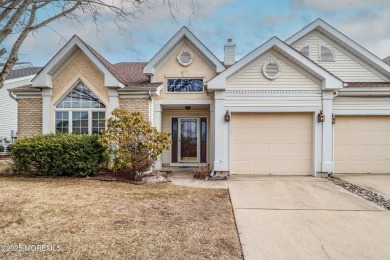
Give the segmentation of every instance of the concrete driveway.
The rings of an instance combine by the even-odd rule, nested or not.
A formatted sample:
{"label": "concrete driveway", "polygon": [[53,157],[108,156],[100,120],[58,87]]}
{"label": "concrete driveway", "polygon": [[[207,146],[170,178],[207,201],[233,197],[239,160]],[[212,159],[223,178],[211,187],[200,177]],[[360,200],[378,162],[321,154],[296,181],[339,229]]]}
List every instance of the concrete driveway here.
{"label": "concrete driveway", "polygon": [[390,252],[390,211],[381,208],[323,179],[308,177],[243,177],[231,176],[228,183],[237,224],[245,259],[384,259],[388,259]]}
{"label": "concrete driveway", "polygon": [[374,192],[388,199],[390,199],[390,174],[338,174],[334,176],[337,177],[341,179],[356,185]]}

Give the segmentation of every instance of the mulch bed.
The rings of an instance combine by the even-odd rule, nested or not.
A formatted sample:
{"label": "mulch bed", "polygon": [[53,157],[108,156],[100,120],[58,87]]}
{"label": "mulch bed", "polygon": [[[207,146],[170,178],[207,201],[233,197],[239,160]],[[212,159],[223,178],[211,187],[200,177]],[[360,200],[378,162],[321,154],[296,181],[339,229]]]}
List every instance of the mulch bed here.
{"label": "mulch bed", "polygon": [[[119,171],[118,172],[114,172],[111,170],[107,169],[103,169],[98,173],[88,177],[86,179],[98,180],[102,181],[115,182],[125,182],[133,184],[140,185],[149,183],[149,180],[158,178],[161,180],[157,182],[160,183],[170,182],[168,179],[168,175],[172,172],[170,171],[158,171],[143,175],[141,179],[139,180],[134,180],[131,175],[127,173]],[[152,181],[151,181],[150,183],[157,183]]]}
{"label": "mulch bed", "polygon": [[331,176],[333,177],[327,177],[326,179],[343,188],[348,191],[353,193],[386,209],[390,211],[390,199],[386,199],[386,198],[376,193],[361,187],[353,184],[341,179]]}

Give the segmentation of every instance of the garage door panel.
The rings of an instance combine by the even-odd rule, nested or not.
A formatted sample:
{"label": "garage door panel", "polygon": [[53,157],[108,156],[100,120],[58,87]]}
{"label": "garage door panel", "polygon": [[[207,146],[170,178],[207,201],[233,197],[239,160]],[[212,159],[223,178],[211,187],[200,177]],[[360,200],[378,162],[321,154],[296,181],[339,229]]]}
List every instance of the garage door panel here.
{"label": "garage door panel", "polygon": [[249,173],[250,171],[250,161],[248,160],[239,161],[233,160],[235,161],[231,161],[231,168],[233,172],[240,173]]}
{"label": "garage door panel", "polygon": [[368,168],[370,173],[390,173],[390,162],[386,160],[377,160],[373,161],[369,161],[368,164]]}
{"label": "garage door panel", "polygon": [[268,143],[268,142],[270,138],[270,133],[269,129],[263,129],[251,128],[250,131],[250,138],[251,142],[255,142]]}
{"label": "garage door panel", "polygon": [[258,174],[268,174],[270,171],[270,167],[269,160],[266,161],[262,160],[251,160],[250,164],[251,166],[251,171],[248,173],[252,173],[255,172]]}
{"label": "garage door panel", "polygon": [[296,128],[292,130],[292,139],[291,143],[296,144],[311,144],[312,142],[312,140],[307,137],[310,136],[311,136],[311,127],[310,129],[304,128]]}
{"label": "garage door panel", "polygon": [[310,160],[302,161],[296,160],[298,161],[292,161],[290,166],[290,170],[292,174],[297,175],[306,175],[304,174],[308,171],[306,170],[311,168],[311,162]]}
{"label": "garage door panel", "polygon": [[351,145],[350,153],[350,157],[355,158],[367,158],[369,155],[369,149],[368,145]]}
{"label": "garage door panel", "polygon": [[280,144],[289,143],[290,141],[290,131],[289,129],[273,128],[270,132],[270,143],[273,144]]}
{"label": "garage door panel", "polygon": [[312,150],[307,149],[307,145],[303,145],[295,144],[290,146],[290,158],[294,160],[300,160],[298,159],[309,160],[309,162],[312,156],[311,151]]}
{"label": "garage door panel", "polygon": [[[232,174],[258,174],[291,175],[310,175],[312,170],[312,138],[313,114],[309,113],[232,113],[231,154],[231,170]],[[237,138],[236,135],[243,134],[242,129],[249,130],[249,138]],[[248,147],[250,155],[245,159],[247,148],[244,153],[240,153],[240,150],[244,150],[243,146]],[[241,121],[245,123],[245,126],[240,125]],[[245,120],[239,119],[244,116]]]}
{"label": "garage door panel", "polygon": [[286,127],[290,126],[290,114],[280,113],[270,114],[270,125],[274,127]]}
{"label": "garage door panel", "polygon": [[243,144],[241,144],[236,146],[238,148],[231,151],[232,155],[232,157],[241,160],[248,160],[248,159],[250,156],[250,146]]}
{"label": "garage door panel", "polygon": [[369,133],[369,140],[368,140],[370,144],[388,144],[390,143],[389,136],[389,131],[385,131],[381,130],[383,131],[374,131]]}
{"label": "garage door panel", "polygon": [[350,129],[368,129],[369,127],[369,118],[367,117],[352,117],[350,120]]}
{"label": "garage door panel", "polygon": [[264,114],[259,113],[255,114],[257,113],[253,114],[252,113],[251,122],[252,122],[251,126],[256,127],[262,127],[268,128],[270,125],[270,118],[269,114],[264,115]]}
{"label": "garage door panel", "polygon": [[270,156],[271,158],[280,159],[287,159],[287,161],[290,157],[290,146],[288,145],[271,145],[270,150]]}
{"label": "garage door panel", "polygon": [[369,157],[372,158],[380,158],[385,159],[390,158],[390,146],[384,145],[373,145],[369,147]]}
{"label": "garage door panel", "polygon": [[234,120],[232,118],[232,128],[239,128],[243,127],[243,128],[247,127],[251,127],[252,121],[252,119],[250,114],[243,114],[243,115],[239,117],[235,117]]}
{"label": "garage door panel", "polygon": [[374,130],[389,130],[390,128],[390,118],[376,117],[372,117],[372,118],[369,123],[369,129]]}
{"label": "garage door panel", "polygon": [[337,118],[335,129],[335,173],[390,173],[390,116],[341,116]]}
{"label": "garage door panel", "polygon": [[[349,144],[351,143],[350,136],[350,130],[341,130],[337,127],[340,127],[337,125],[336,130],[337,128],[338,133],[335,137],[335,143],[342,144]],[[338,121],[337,121],[336,125],[337,123],[338,125]]]}
{"label": "garage door panel", "polygon": [[264,158],[269,159],[270,153],[269,154],[270,148],[270,146],[268,145],[264,145],[258,144],[260,145],[252,144],[250,147],[250,157],[251,159],[255,159]]}
{"label": "garage door panel", "polygon": [[305,129],[307,129],[308,126],[311,130],[312,123],[313,125],[313,120],[312,116],[308,116],[307,114],[294,114],[290,120],[290,122],[293,126],[302,127]]}
{"label": "garage door panel", "polygon": [[234,129],[235,134],[233,135],[232,136],[232,142],[236,142],[238,143],[244,141],[250,142],[250,131],[249,127],[248,129],[241,128],[243,129]]}
{"label": "garage door panel", "polygon": [[350,134],[349,140],[350,142],[355,143],[367,144],[369,139],[369,134],[366,129],[366,131],[355,131],[357,130],[353,131],[354,132],[349,131],[349,136]]}
{"label": "garage door panel", "polygon": [[270,162],[270,173],[276,175],[286,175],[286,173],[290,173],[290,161],[288,160],[274,160]]}

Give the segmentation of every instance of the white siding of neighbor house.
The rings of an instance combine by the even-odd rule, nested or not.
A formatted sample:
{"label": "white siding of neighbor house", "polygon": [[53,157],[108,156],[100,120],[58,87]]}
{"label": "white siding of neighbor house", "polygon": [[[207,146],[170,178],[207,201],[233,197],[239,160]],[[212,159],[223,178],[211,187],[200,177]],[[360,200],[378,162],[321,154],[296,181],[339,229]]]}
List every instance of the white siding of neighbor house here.
{"label": "white siding of neighbor house", "polygon": [[0,138],[3,139],[4,137],[11,138],[11,131],[13,130],[17,131],[17,102],[9,96],[8,90],[16,87],[25,85],[29,84],[31,80],[35,75],[31,75],[31,76],[15,79],[5,81],[3,88],[0,89]]}
{"label": "white siding of neighbor house", "polygon": [[[384,81],[375,70],[342,47],[328,38],[324,35],[317,31],[313,31],[293,44],[292,47],[299,51],[304,47],[308,45],[310,46],[310,59],[319,64],[319,65],[335,75],[345,82],[382,82]],[[323,62],[319,60],[319,51],[321,44],[331,49],[335,56],[335,62]]]}
{"label": "white siding of neighbor house", "polygon": [[[231,76],[227,80],[227,89],[233,89],[238,90],[243,89],[252,90],[250,89],[263,90],[320,90],[320,84],[319,80],[309,75],[308,73],[298,70],[296,65],[289,62],[282,56],[274,51],[271,50],[265,53]],[[282,68],[282,73],[278,78],[271,80],[267,79],[263,74],[263,68],[264,64],[272,60],[278,62]]]}

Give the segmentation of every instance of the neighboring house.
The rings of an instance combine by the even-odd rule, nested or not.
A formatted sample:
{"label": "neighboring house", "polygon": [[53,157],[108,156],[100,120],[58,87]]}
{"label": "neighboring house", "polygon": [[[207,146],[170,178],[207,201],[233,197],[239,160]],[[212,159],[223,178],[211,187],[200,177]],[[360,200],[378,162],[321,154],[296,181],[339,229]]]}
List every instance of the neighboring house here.
{"label": "neighboring house", "polygon": [[[18,106],[16,100],[13,99],[8,91],[8,90],[16,87],[25,85],[30,83],[32,79],[38,73],[41,68],[37,67],[33,67],[30,62],[20,62],[15,65],[10,73],[6,79],[3,86],[0,90],[0,145],[7,146],[13,139],[17,137],[17,116]],[[0,63],[0,70],[4,64]]]}
{"label": "neighboring house", "polygon": [[32,84],[11,90],[18,100],[19,110],[19,137],[56,132],[96,133],[99,129],[99,121],[105,117],[116,107],[126,108],[132,111],[141,111],[157,129],[173,133],[171,149],[164,151],[156,167],[171,166],[192,166],[207,162],[214,172],[237,174],[259,174],[310,175],[317,176],[321,173],[390,173],[390,66],[319,18],[285,41],[274,37],[236,62],[234,57],[235,45],[229,40],[225,47],[225,62],[219,61],[209,49],[185,27],[178,31],[149,62],[111,64],[75,35],[32,80]]}

